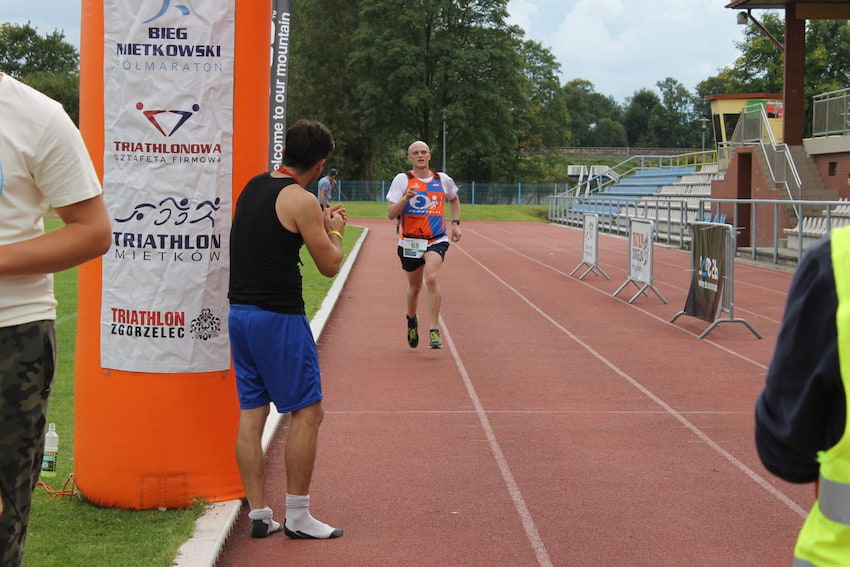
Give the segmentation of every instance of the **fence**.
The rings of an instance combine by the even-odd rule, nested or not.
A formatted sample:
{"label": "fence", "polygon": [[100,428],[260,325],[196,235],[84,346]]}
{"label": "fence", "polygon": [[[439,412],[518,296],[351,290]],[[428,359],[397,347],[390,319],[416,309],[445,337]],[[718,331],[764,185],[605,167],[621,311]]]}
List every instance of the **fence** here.
{"label": "fence", "polygon": [[813,97],[812,137],[820,137],[838,135],[846,135],[850,130],[850,114],[848,114],[848,99],[850,95],[850,89],[845,88],[839,90],[823,93]]}
{"label": "fence", "polygon": [[[711,221],[731,224],[735,231],[737,256],[775,263],[795,265],[810,245],[836,228],[850,223],[850,201],[718,199],[696,197],[666,198],[654,196],[641,198],[605,197],[577,197],[566,194],[550,196],[548,203],[548,219],[552,222],[578,227],[583,226],[584,214],[597,214],[599,218],[598,229],[603,232],[628,236],[630,219],[649,219],[655,222],[653,240],[658,243],[689,248],[691,240],[690,225],[695,222]],[[797,215],[804,210],[809,211],[801,222],[797,222]]]}
{"label": "fence", "polygon": [[[566,191],[569,186],[565,183],[502,183],[456,182],[460,190],[459,197],[462,204],[503,204],[546,205],[548,198],[554,194]],[[390,181],[373,181],[341,180],[338,184],[336,194],[331,197],[336,201],[368,201],[383,202],[390,187]],[[317,182],[306,188],[317,194]]]}

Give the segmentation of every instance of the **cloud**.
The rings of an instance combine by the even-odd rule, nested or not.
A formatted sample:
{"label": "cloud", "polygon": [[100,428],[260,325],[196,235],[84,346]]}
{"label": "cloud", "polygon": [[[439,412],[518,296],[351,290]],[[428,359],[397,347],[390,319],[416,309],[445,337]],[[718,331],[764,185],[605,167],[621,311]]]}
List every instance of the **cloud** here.
{"label": "cloud", "polygon": [[596,91],[621,101],[641,88],[655,89],[655,83],[671,76],[691,90],[702,80],[717,73],[718,68],[732,66],[737,55],[735,44],[742,36],[741,29],[736,26],[734,13],[715,0],[641,0],[513,0],[508,4],[513,21],[525,29],[527,38],[536,40],[550,49],[561,66],[561,81],[566,82],[575,78],[583,78],[593,83]]}
{"label": "cloud", "polygon": [[80,2],[65,0],[38,0],[39,6],[37,10],[33,10],[33,4],[16,0],[0,0],[0,22],[6,22],[21,25],[30,24],[42,36],[49,34],[57,30],[64,34],[64,40],[78,48],[80,44],[80,30],[81,8]]}
{"label": "cloud", "polygon": [[510,3],[510,15],[508,20],[510,24],[519,26],[525,30],[530,29],[539,12],[538,6],[533,2],[525,0],[515,0]]}

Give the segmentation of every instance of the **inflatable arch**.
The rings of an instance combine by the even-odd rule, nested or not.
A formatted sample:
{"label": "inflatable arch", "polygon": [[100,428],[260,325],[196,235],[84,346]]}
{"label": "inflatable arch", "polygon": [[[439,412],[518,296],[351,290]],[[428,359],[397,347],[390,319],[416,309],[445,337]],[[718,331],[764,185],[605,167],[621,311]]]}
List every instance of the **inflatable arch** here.
{"label": "inflatable arch", "polygon": [[[245,496],[233,453],[239,412],[226,337],[226,313],[197,307],[221,303],[226,290],[226,244],[232,203],[248,178],[267,168],[271,3],[206,0],[198,11],[172,0],[145,0],[135,3],[82,0],[80,128],[104,185],[115,237],[112,248],[103,258],[79,267],[78,331],[75,370],[75,479],[83,495],[96,505],[131,509],[184,508],[199,498],[213,503]],[[161,284],[169,278],[185,279],[182,270],[218,281],[211,292],[195,282],[181,294],[179,283]],[[198,194],[208,175],[229,193],[213,197]],[[116,206],[116,188],[136,191]],[[188,364],[171,363],[186,350],[191,350]],[[122,287],[107,294],[114,274]],[[158,183],[165,193],[149,192],[149,187]],[[137,282],[139,290],[128,289],[128,280]],[[216,246],[215,261],[208,259]]]}

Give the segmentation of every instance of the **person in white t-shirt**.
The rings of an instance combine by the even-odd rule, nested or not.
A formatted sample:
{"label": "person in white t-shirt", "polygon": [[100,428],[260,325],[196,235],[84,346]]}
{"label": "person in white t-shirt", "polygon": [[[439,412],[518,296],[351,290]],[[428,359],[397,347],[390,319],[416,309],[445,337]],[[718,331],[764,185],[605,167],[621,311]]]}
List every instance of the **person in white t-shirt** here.
{"label": "person in white t-shirt", "polygon": [[[430,319],[429,348],[436,349],[442,348],[439,321],[441,302],[441,292],[437,279],[450,242],[458,242],[461,236],[458,188],[452,178],[443,172],[435,173],[429,169],[431,151],[424,141],[415,141],[408,147],[408,159],[413,169],[395,176],[386,197],[388,204],[388,219],[399,219],[399,241],[397,251],[408,280],[407,301],[407,340],[410,347],[415,349],[419,341],[417,308],[419,295],[424,282]],[[447,232],[445,208],[447,202],[451,211],[451,233]]]}
{"label": "person in white t-shirt", "polygon": [[[55,335],[56,301],[54,297],[52,274],[75,266],[106,253],[111,243],[111,225],[98,178],[79,131],[59,103],[8,75],[0,74],[0,501],[0,566],[17,566],[21,564],[33,493],[41,469],[47,409],[56,360]],[[44,219],[51,206],[64,224],[58,229],[45,234]]]}

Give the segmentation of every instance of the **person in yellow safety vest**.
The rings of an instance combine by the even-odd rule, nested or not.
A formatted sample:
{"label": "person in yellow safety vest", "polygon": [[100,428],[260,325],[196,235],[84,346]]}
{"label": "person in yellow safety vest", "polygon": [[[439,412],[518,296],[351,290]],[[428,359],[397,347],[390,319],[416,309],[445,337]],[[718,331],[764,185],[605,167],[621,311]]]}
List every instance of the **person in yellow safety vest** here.
{"label": "person in yellow safety vest", "polygon": [[850,566],[850,437],[847,433],[847,415],[850,374],[850,227],[843,227],[817,242],[804,255],[792,279],[785,312],[764,388],[757,401],[755,434],[757,450],[764,466],[772,473],[787,481],[798,483],[818,482],[817,498],[800,532],[794,552],[793,567],[814,566]]}

